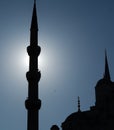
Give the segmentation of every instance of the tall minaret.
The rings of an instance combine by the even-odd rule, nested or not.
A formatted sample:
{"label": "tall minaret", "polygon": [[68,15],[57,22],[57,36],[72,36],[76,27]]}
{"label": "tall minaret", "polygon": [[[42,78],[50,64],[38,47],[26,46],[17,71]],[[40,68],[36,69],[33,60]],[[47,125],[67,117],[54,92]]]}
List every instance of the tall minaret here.
{"label": "tall minaret", "polygon": [[29,56],[29,70],[26,74],[26,75],[28,82],[28,97],[26,101],[25,102],[25,106],[27,110],[28,114],[27,112],[27,130],[39,130],[39,110],[41,106],[41,100],[39,98],[38,89],[39,85],[38,85],[41,75],[41,74],[38,68],[38,57],[40,53],[41,49],[39,45],[38,47],[38,25],[37,20],[36,5],[36,1],[34,0],[33,12],[32,17],[30,32],[30,46],[27,47],[27,51]]}

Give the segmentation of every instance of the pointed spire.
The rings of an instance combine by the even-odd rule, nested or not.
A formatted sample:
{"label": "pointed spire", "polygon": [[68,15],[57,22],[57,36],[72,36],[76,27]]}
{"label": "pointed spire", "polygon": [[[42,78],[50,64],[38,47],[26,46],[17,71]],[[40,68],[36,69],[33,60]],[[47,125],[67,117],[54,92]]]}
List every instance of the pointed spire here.
{"label": "pointed spire", "polygon": [[104,79],[109,80],[111,80],[110,75],[108,63],[107,57],[107,53],[105,49],[105,66]]}
{"label": "pointed spire", "polygon": [[78,112],[82,111],[80,109],[80,97],[78,95]]}
{"label": "pointed spire", "polygon": [[34,4],[32,17],[31,25],[31,29],[38,29],[37,17],[36,4],[36,0],[34,0]]}

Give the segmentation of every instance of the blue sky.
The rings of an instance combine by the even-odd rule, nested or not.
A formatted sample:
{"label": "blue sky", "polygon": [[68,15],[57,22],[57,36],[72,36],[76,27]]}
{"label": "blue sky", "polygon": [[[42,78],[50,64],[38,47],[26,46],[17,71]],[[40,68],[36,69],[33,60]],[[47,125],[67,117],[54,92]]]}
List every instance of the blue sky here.
{"label": "blue sky", "polygon": [[[40,98],[42,101],[42,106],[40,112],[40,130],[49,130],[52,124],[56,124],[60,126],[67,116],[73,112],[77,111],[77,97],[80,96],[81,102],[81,110],[88,110],[90,106],[95,105],[95,95],[94,88],[98,80],[103,77],[104,69],[104,53],[105,47],[107,50],[108,58],[112,82],[114,79],[114,20],[114,0],[37,0],[37,10],[39,26],[39,45],[41,46],[42,50],[40,57],[39,65],[42,75],[39,85],[40,94]],[[0,104],[0,129],[7,130],[11,129],[12,130],[23,130],[27,129],[26,126],[27,112],[24,106],[24,102],[27,96],[28,86],[25,75],[28,70],[26,48],[29,44],[29,32],[32,13],[33,4],[33,0],[19,0],[21,1],[13,0],[5,0],[0,2]]]}

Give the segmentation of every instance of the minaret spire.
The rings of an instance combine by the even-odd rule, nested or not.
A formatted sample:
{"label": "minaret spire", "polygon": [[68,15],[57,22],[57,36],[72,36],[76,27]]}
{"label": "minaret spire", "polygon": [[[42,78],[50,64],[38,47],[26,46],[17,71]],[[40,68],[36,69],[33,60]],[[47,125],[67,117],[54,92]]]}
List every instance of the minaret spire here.
{"label": "minaret spire", "polygon": [[38,29],[37,18],[36,3],[36,0],[34,0],[33,12],[32,15],[31,28]]}
{"label": "minaret spire", "polygon": [[108,62],[106,49],[105,51],[105,66],[104,79],[109,80],[111,80],[110,75]]}
{"label": "minaret spire", "polygon": [[41,74],[38,67],[38,57],[40,53],[41,49],[39,45],[38,47],[38,25],[37,21],[36,4],[36,0],[34,0],[34,3],[32,16],[30,32],[30,46],[27,47],[27,51],[29,56],[29,70],[26,74],[26,75],[28,82],[28,97],[26,101],[25,102],[25,106],[27,110],[27,130],[39,130],[39,110],[41,106],[41,100],[39,98],[39,83],[38,85],[41,75]]}
{"label": "minaret spire", "polygon": [[30,31],[31,29],[30,43],[31,44],[32,43],[33,44],[37,44],[38,42],[38,32],[37,34],[38,28],[37,16],[36,5],[36,0],[34,0],[33,12],[32,15],[31,26]]}

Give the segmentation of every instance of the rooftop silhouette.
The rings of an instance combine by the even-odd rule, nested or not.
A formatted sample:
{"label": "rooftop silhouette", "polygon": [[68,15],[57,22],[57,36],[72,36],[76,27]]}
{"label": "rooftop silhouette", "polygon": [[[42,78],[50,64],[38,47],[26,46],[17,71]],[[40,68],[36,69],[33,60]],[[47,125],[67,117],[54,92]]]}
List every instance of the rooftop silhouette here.
{"label": "rooftop silhouette", "polygon": [[106,50],[105,53],[105,69],[104,73],[103,78],[98,81],[95,87],[95,93],[96,99],[95,106],[91,106],[90,109],[90,110],[85,111],[81,111],[80,108],[80,100],[78,96],[78,111],[73,113],[66,118],[64,122],[63,122],[61,126],[62,126],[62,130],[84,130],[82,129],[91,130],[102,130],[100,129],[107,130],[113,130],[114,128],[114,122],[113,124],[114,118],[114,82],[111,81],[110,75],[108,62]]}

